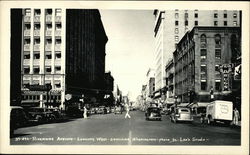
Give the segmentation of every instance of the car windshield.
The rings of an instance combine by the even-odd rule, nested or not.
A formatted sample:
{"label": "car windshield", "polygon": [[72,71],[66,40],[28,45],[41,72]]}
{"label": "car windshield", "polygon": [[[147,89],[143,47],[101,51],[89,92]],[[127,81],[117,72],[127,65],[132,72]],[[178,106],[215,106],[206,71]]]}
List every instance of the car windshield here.
{"label": "car windshield", "polygon": [[180,112],[190,112],[189,109],[180,109]]}

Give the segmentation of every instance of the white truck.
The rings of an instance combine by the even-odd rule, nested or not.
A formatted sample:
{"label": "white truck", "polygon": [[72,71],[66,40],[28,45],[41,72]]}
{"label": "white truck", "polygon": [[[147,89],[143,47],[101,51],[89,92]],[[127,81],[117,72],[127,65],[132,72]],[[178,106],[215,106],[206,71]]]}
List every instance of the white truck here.
{"label": "white truck", "polygon": [[228,101],[217,100],[212,102],[207,105],[206,113],[206,117],[205,119],[207,120],[207,124],[211,124],[213,122],[222,122],[229,125],[232,122],[233,118],[233,103],[229,101]]}

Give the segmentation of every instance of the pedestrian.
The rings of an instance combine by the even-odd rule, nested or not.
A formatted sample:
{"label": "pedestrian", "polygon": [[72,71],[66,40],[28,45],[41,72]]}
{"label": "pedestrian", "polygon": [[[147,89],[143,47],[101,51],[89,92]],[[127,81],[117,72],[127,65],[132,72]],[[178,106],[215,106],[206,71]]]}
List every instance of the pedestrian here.
{"label": "pedestrian", "polygon": [[87,109],[84,105],[84,117],[86,120],[87,116]]}
{"label": "pedestrian", "polygon": [[239,121],[240,117],[239,112],[236,107],[234,110],[234,113],[233,124],[237,126],[238,124],[239,126]]}
{"label": "pedestrian", "polygon": [[128,118],[126,117],[131,118],[129,114],[130,108],[129,110],[129,105],[127,104],[125,105],[126,111],[125,119],[126,118]]}

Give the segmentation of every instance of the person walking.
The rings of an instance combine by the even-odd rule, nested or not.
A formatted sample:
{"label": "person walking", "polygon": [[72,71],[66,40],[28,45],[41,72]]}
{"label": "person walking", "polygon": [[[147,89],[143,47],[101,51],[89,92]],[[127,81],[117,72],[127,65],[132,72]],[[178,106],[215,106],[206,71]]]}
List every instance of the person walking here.
{"label": "person walking", "polygon": [[239,121],[240,117],[239,112],[236,107],[234,110],[234,113],[233,124],[237,126],[238,124],[239,126]]}
{"label": "person walking", "polygon": [[127,104],[125,105],[126,111],[125,119],[126,118],[128,118],[126,117],[131,118],[131,116],[129,114],[130,108],[129,110],[129,105]]}
{"label": "person walking", "polygon": [[85,105],[84,107],[84,117],[86,120],[87,116],[87,109]]}

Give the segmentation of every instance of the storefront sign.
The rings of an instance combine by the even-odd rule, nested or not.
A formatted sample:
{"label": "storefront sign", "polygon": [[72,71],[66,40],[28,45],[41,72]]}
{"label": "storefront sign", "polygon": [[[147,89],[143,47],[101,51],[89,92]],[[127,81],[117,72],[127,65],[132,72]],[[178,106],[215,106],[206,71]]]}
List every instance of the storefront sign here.
{"label": "storefront sign", "polygon": [[52,89],[52,86],[49,84],[45,84],[47,85],[29,85],[27,88],[32,91],[48,91]]}

